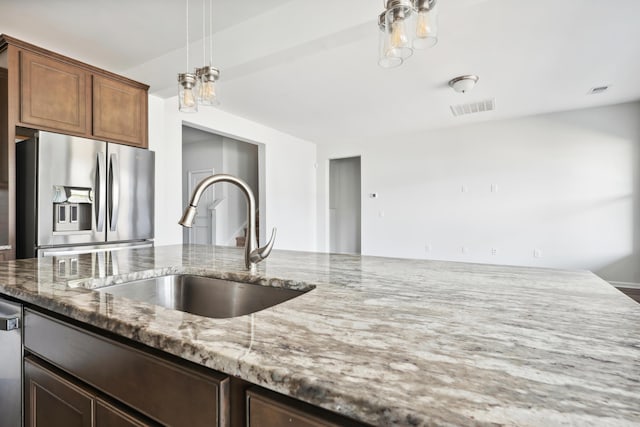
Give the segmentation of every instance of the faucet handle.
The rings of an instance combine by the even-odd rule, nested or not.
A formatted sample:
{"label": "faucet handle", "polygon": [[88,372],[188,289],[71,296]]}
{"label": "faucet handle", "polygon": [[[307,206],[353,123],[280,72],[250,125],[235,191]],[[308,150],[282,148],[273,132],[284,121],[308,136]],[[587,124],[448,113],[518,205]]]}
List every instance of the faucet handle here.
{"label": "faucet handle", "polygon": [[277,230],[274,226],[272,232],[271,237],[267,244],[254,250],[249,254],[251,262],[256,263],[266,258],[270,253],[273,247]]}

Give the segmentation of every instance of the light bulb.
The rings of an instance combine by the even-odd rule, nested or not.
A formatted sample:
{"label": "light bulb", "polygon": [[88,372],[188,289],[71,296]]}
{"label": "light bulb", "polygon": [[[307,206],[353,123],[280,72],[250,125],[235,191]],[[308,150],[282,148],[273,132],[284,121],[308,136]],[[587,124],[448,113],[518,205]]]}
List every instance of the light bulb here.
{"label": "light bulb", "polygon": [[429,15],[428,11],[420,11],[418,14],[417,28],[416,35],[420,38],[424,38],[428,37],[431,33],[431,24]]}
{"label": "light bulb", "polygon": [[193,89],[198,90],[196,75],[189,73],[183,73],[178,75],[179,89],[178,97],[179,99],[179,111],[191,113],[192,112],[197,112],[198,107]]}
{"label": "light bulb", "polygon": [[215,102],[216,98],[216,93],[215,86],[213,81],[206,81],[201,83],[200,88],[200,98],[203,103],[207,104],[211,104]]}
{"label": "light bulb", "polygon": [[408,39],[404,23],[404,19],[396,19],[392,24],[392,29],[390,41],[390,45],[391,49],[395,49],[403,47],[408,43]]}
{"label": "light bulb", "polygon": [[188,108],[189,107],[194,107],[196,104],[195,99],[192,88],[185,88],[183,94],[183,106]]}
{"label": "light bulb", "polygon": [[197,97],[198,95],[197,101],[200,105],[213,106],[219,104],[216,91],[215,82],[219,78],[220,74],[219,70],[211,66],[207,66],[197,69],[197,78],[198,82]]}
{"label": "light bulb", "polygon": [[413,47],[416,49],[426,49],[434,46],[437,42],[437,13],[435,8],[419,10],[418,13],[416,28],[416,36],[413,41]]}

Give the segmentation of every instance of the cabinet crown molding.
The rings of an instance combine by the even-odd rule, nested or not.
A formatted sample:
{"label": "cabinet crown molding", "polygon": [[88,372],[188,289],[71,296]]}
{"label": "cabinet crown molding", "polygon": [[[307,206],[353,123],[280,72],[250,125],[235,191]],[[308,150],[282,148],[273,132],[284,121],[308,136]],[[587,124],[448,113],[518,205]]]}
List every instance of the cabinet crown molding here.
{"label": "cabinet crown molding", "polygon": [[19,49],[26,50],[53,58],[59,61],[67,63],[76,67],[80,67],[93,74],[104,76],[114,80],[118,80],[126,84],[146,90],[148,90],[149,86],[143,83],[130,79],[118,74],[102,69],[55,52],[32,44],[5,34],[0,34],[0,52],[6,50],[9,46],[13,46]]}

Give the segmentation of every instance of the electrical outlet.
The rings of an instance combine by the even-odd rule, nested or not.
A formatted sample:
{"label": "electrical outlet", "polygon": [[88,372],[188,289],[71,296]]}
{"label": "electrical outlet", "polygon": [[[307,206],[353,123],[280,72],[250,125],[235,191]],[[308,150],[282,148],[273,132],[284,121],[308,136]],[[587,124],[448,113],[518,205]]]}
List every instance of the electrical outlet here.
{"label": "electrical outlet", "polygon": [[496,248],[491,248],[491,254],[494,256],[498,254],[498,249]]}
{"label": "electrical outlet", "polygon": [[533,254],[534,257],[537,258],[542,258],[542,250],[538,249],[534,249]]}

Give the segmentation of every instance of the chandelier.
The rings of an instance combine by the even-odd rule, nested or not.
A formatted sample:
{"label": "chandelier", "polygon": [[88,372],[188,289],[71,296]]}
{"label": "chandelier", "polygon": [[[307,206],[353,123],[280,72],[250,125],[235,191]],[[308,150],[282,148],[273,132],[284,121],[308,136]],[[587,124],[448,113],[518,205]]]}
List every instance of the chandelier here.
{"label": "chandelier", "polygon": [[[218,105],[219,101],[215,82],[220,78],[220,71],[212,65],[213,59],[213,25],[212,0],[209,0],[209,65],[195,68],[193,73],[188,72],[178,74],[178,87],[179,111],[184,112],[198,112],[198,105]],[[187,70],[189,70],[189,0],[186,0],[186,36]],[[202,10],[203,26],[203,62],[206,62],[206,42],[205,38],[206,28],[206,13],[205,0],[203,0]]]}
{"label": "chandelier", "polygon": [[399,66],[412,55],[414,50],[423,50],[434,46],[437,42],[437,0],[385,0],[385,9],[379,16],[378,23],[380,31],[379,56],[378,64],[384,68],[391,68]]}

